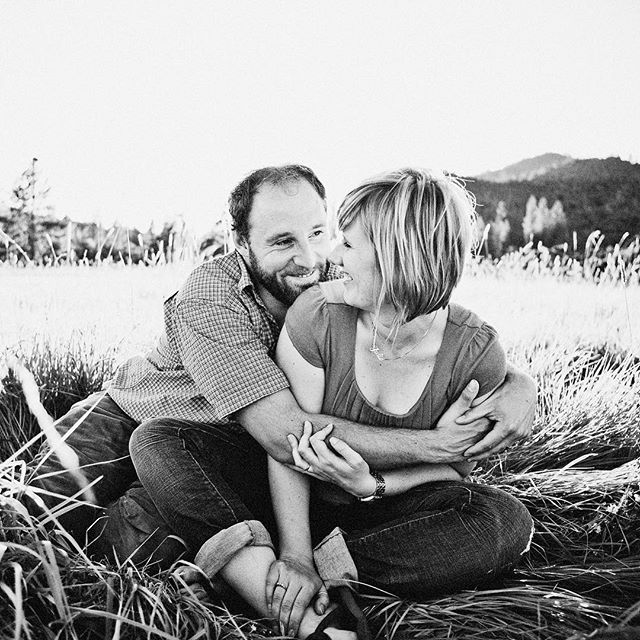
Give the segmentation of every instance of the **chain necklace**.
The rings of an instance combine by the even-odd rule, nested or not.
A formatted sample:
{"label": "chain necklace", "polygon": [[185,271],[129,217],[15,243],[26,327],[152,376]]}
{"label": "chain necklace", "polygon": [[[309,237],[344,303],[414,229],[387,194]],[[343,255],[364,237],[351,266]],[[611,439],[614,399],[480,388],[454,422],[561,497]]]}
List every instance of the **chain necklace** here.
{"label": "chain necklace", "polygon": [[[415,344],[402,354],[394,357],[385,357],[385,356],[381,348],[376,345],[377,337],[377,323],[374,322],[372,337],[372,347],[368,350],[373,353],[380,363],[384,361],[390,361],[402,359],[411,353],[420,345],[430,332],[437,316],[440,310],[437,310],[434,314],[428,327],[422,336],[417,340]],[[388,341],[388,336],[385,342],[385,345]]]}

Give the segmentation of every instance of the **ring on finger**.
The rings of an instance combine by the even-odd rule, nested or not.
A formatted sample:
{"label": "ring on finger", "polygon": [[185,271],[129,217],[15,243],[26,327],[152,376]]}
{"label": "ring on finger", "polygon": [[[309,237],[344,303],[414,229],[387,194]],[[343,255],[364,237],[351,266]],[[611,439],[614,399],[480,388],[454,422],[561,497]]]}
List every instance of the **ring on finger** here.
{"label": "ring on finger", "polygon": [[309,465],[306,470],[309,473],[313,473],[313,469],[312,465]]}
{"label": "ring on finger", "polygon": [[280,587],[286,590],[287,588],[287,586],[281,583],[277,582],[275,586],[276,587]]}

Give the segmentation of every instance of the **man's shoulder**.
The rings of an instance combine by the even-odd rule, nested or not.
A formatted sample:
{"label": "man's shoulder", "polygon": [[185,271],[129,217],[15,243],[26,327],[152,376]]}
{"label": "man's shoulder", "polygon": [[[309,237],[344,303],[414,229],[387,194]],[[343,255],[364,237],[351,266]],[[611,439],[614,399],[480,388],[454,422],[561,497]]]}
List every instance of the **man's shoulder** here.
{"label": "man's shoulder", "polygon": [[238,293],[238,288],[242,275],[236,251],[206,262],[195,268],[188,277],[178,292],[177,299],[178,303],[188,300],[203,300],[214,303],[227,304],[231,298],[236,297]]}

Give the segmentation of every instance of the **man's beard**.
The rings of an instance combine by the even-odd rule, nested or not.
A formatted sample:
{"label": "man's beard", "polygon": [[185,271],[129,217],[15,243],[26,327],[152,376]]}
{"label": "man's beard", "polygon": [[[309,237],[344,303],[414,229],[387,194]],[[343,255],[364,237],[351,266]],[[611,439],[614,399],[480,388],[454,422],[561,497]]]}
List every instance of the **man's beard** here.
{"label": "man's beard", "polygon": [[[316,282],[312,282],[307,285],[293,286],[287,283],[285,279],[285,275],[296,275],[295,272],[282,274],[282,272],[271,273],[265,272],[250,247],[248,251],[252,276],[255,282],[261,285],[277,300],[285,305],[290,306],[304,290],[316,284]],[[319,281],[325,281],[327,274],[328,264],[325,260],[325,264],[318,264],[313,267],[319,271]],[[308,270],[299,269],[298,272],[303,273]]]}

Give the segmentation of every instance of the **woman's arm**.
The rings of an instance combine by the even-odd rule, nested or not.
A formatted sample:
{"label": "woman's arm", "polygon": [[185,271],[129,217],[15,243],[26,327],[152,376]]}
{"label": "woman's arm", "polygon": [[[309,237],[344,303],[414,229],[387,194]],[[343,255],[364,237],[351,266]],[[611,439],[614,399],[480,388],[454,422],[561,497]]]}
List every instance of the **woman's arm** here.
{"label": "woman's arm", "polygon": [[[296,635],[300,621],[314,596],[318,593],[314,608],[317,614],[323,614],[329,603],[327,593],[314,565],[309,519],[309,479],[270,457],[268,461],[269,479],[273,508],[279,535],[279,557],[270,568],[266,584],[266,596],[272,615],[280,621],[282,630],[291,635]],[[288,345],[281,347],[282,335],[276,351],[276,361],[287,377],[292,391],[302,409],[311,412],[320,412],[324,390],[324,371],[307,363],[296,351],[283,328],[282,332]]]}
{"label": "woman's arm", "polygon": [[328,595],[314,565],[309,520],[309,480],[304,475],[296,473],[282,464],[268,457],[269,477],[273,507],[277,523],[279,536],[279,551],[278,558],[270,567],[266,582],[266,599],[271,615],[279,620],[282,630],[289,635],[295,636],[306,609],[317,594],[314,609],[317,614],[322,615],[329,603]]}

